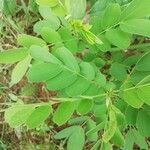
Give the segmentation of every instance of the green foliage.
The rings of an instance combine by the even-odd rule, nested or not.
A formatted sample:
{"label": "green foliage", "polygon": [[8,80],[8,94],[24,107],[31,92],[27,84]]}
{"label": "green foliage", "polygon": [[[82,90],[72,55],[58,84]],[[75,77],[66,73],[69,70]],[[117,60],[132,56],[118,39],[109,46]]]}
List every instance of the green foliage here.
{"label": "green foliage", "polygon": [[131,42],[130,39],[130,38],[129,34],[126,33],[117,28],[115,29],[113,29],[106,32],[106,38],[114,45],[122,49],[129,47]]}
{"label": "green foliage", "polygon": [[150,31],[149,27],[150,25],[150,21],[146,19],[134,19],[132,20],[126,21],[122,23],[121,23],[120,27],[122,31],[132,34],[134,34],[144,36],[150,37]]}
{"label": "green foliage", "polygon": [[[29,117],[27,118],[26,123],[27,127],[30,129],[36,128],[37,127],[45,121],[49,116],[52,110],[51,106],[49,105],[43,105],[36,107]],[[38,117],[35,117],[36,116]]]}
{"label": "green foliage", "polygon": [[137,116],[136,125],[140,134],[145,137],[149,137],[150,133],[148,129],[149,127],[149,119],[150,119],[148,114],[144,111],[139,111]]}
{"label": "green foliage", "polygon": [[125,142],[124,149],[132,150],[134,145],[134,143],[135,143],[141,147],[141,149],[148,149],[148,146],[143,136],[140,135],[139,132],[134,129],[130,129],[127,134],[126,137]]}
{"label": "green foliage", "polygon": [[127,74],[125,66],[116,62],[117,63],[114,63],[111,65],[110,72],[112,76],[116,79],[120,81],[124,81],[127,77]]}
{"label": "green foliage", "polygon": [[0,52],[0,63],[3,64],[12,64],[19,61],[23,60],[28,54],[28,49],[24,48],[18,48],[14,49],[10,49],[2,52]]}
{"label": "green foliage", "polygon": [[39,38],[32,36],[24,34],[21,34],[20,36],[19,34],[17,40],[19,45],[29,48],[30,48],[30,46],[34,45],[38,44],[36,45],[42,46],[46,45],[46,42]]}
{"label": "green foliage", "polygon": [[149,61],[150,56],[150,52],[147,52],[144,56],[143,54],[143,58],[142,56],[141,58],[137,63],[135,69],[139,71],[150,71],[149,64],[148,59]]}
{"label": "green foliage", "polygon": [[104,13],[102,20],[102,28],[105,29],[110,27],[118,23],[120,16],[121,12],[121,8],[119,4],[115,3],[110,3],[107,7]]}
{"label": "green foliage", "polygon": [[54,113],[53,118],[53,120],[56,124],[61,125],[63,124],[70,119],[72,114],[73,114],[74,110],[74,103],[72,102],[64,102],[60,104]]}
{"label": "green foliage", "polygon": [[150,14],[149,6],[150,2],[149,0],[142,0],[144,1],[136,0],[132,0],[132,1],[123,11],[121,15],[121,19],[126,20],[140,18],[144,17]]}
{"label": "green foliage", "polygon": [[93,101],[92,100],[84,99],[86,100],[81,100],[78,105],[77,112],[82,115],[86,114],[92,109],[93,105]]}
{"label": "green foliage", "polygon": [[67,11],[68,15],[70,15],[72,19],[79,19],[83,17],[84,17],[86,8],[86,0],[66,0],[65,4],[66,2]]}
{"label": "green foliage", "polygon": [[68,150],[76,150],[74,149],[82,150],[84,145],[85,137],[84,131],[81,127],[77,126],[73,126],[68,128],[67,128],[57,133],[54,137],[55,139],[59,139],[68,138],[67,147]]}
{"label": "green foliage", "polygon": [[[48,91],[56,91],[56,96],[51,98],[47,98],[48,101],[52,101],[52,107],[50,103],[41,103],[25,104],[21,103],[12,104],[5,111],[5,120],[13,129],[24,125],[29,129],[33,129],[38,127],[44,123],[46,119],[53,120],[48,123],[54,130],[55,124],[60,127],[61,131],[56,132],[54,136],[54,140],[64,140],[68,145],[63,147],[68,150],[79,150],[86,149],[85,144],[90,141],[91,150],[112,150],[114,146],[128,150],[132,150],[135,143],[141,149],[149,149],[145,139],[150,137],[149,127],[150,117],[149,104],[150,106],[150,51],[149,53],[150,22],[148,17],[150,14],[150,0],[134,0],[130,1],[116,0],[102,0],[87,2],[84,0],[36,0],[37,5],[39,5],[39,12],[42,18],[34,24],[33,30],[36,34],[34,36],[23,34],[19,34],[17,40],[19,48],[12,49],[0,52],[0,64],[12,64],[18,62],[12,72],[10,85],[12,86],[18,83],[25,75],[28,79],[29,85],[40,83]],[[88,10],[89,2],[92,9]]]}
{"label": "green foliage", "polygon": [[106,143],[110,142],[109,141],[114,135],[116,131],[117,127],[117,123],[116,116],[114,110],[110,109],[109,114],[109,119],[108,124],[106,130],[106,131],[103,136],[103,141]]}
{"label": "green foliage", "polygon": [[10,86],[11,86],[17,83],[22,79],[26,72],[30,64],[31,60],[31,56],[27,56],[24,60],[20,61],[15,67],[12,72]]}
{"label": "green foliage", "polygon": [[54,7],[59,3],[58,0],[36,0],[36,3],[40,5],[46,6],[46,5],[50,7]]}
{"label": "green foliage", "polygon": [[11,107],[6,110],[5,115],[5,120],[11,127],[15,128],[20,126],[21,125],[26,125],[29,129],[31,128],[35,128],[42,124],[47,118],[49,115],[51,111],[51,105],[49,104],[45,104],[39,103],[41,104],[32,104],[28,105],[20,104],[15,104],[11,106]]}

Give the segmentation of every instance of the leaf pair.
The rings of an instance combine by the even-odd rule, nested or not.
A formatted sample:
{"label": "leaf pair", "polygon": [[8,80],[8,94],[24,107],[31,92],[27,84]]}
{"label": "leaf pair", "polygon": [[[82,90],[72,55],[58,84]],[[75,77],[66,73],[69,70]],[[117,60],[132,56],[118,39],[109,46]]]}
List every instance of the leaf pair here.
{"label": "leaf pair", "polygon": [[91,100],[86,99],[84,100],[80,100],[78,104],[75,104],[78,102],[71,100],[73,101],[69,101],[63,102],[61,103],[56,110],[53,115],[53,120],[57,125],[61,125],[67,122],[71,117],[75,110],[80,114],[82,115],[86,114],[90,111],[92,110],[93,105],[93,101]]}
{"label": "leaf pair", "polygon": [[133,150],[133,147],[135,143],[139,146],[140,146],[141,149],[148,149],[148,146],[146,142],[144,137],[140,135],[138,131],[134,129],[130,129],[127,134],[125,140],[125,142],[124,149]]}
{"label": "leaf pair", "polygon": [[[150,104],[150,96],[149,92],[150,88],[150,79],[149,75],[147,76],[142,80],[134,87],[129,84],[124,86],[128,86],[123,88],[127,88],[129,89],[124,89],[123,96],[124,100],[130,105],[133,107],[138,108],[140,108],[143,104],[144,103],[148,104],[149,106]],[[144,54],[137,63],[135,67],[135,72],[136,70],[138,71],[142,71],[140,72],[145,71],[149,71],[150,67],[149,62],[150,57],[150,53],[149,52],[145,54]],[[132,83],[132,80],[131,81]]]}
{"label": "leaf pair", "polygon": [[25,125],[29,128],[27,129],[32,129],[37,127],[43,123],[48,117],[50,114],[52,110],[52,109],[50,104],[46,104],[40,103],[42,104],[33,104],[29,105],[17,104],[13,105],[5,111],[5,120],[12,128],[16,128],[22,125]]}
{"label": "leaf pair", "polygon": [[85,140],[85,136],[84,131],[81,127],[77,126],[72,126],[70,127],[65,129],[57,133],[54,137],[56,139],[61,139],[66,138],[68,139],[67,144],[67,150],[77,150],[75,149],[81,150],[83,149]]}

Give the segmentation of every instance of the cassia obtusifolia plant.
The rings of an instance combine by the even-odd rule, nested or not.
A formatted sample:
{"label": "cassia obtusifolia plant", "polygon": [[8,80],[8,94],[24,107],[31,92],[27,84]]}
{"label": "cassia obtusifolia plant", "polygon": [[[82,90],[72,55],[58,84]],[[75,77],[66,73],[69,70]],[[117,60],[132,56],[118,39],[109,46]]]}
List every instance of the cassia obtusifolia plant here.
{"label": "cassia obtusifolia plant", "polygon": [[[143,43],[144,39],[150,37],[150,22],[149,18],[150,10],[150,0],[133,0],[130,2],[103,0],[91,1],[91,9],[86,11],[87,4],[86,0],[35,0],[39,7],[39,11],[43,19],[37,22],[34,26],[34,31],[37,35],[37,37],[29,35],[23,34],[18,35],[17,43],[22,47],[8,50],[0,53],[0,63],[5,64],[12,64],[18,62],[12,72],[10,86],[17,84],[25,74],[30,83],[44,83],[47,90],[57,91],[57,96],[52,98],[52,102],[27,104],[19,103],[12,104],[5,112],[5,120],[13,129],[23,125],[30,129],[36,128],[44,122],[49,116],[53,117],[53,122],[59,126],[68,122],[68,127],[57,133],[54,137],[56,140],[67,139],[67,150],[83,150],[86,142],[91,142],[92,146],[91,150],[112,150],[114,145],[125,150],[132,150],[135,143],[142,149],[148,149],[147,139],[150,135],[150,122],[150,50],[149,52],[150,43],[146,42]],[[57,109],[53,111],[53,104],[59,103]],[[75,111],[77,115],[73,115]]]}

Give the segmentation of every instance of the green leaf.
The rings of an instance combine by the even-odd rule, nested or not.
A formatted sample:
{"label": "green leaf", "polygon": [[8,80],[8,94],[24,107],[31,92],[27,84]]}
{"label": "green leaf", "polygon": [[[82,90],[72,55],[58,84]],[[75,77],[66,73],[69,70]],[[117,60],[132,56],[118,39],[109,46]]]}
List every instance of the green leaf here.
{"label": "green leaf", "polygon": [[131,88],[132,92],[134,89],[134,92],[138,98],[139,99],[145,103],[149,105],[150,105],[150,92],[149,94],[150,86],[150,81],[149,76],[145,76],[147,75],[143,76],[143,78],[132,90]]}
{"label": "green leaf", "polygon": [[138,110],[130,106],[128,106],[125,113],[126,119],[127,124],[129,125],[133,125],[133,127],[136,123],[136,119],[138,114]]}
{"label": "green leaf", "polygon": [[133,150],[134,143],[134,139],[132,130],[129,130],[125,138],[125,142],[124,149],[129,150]]}
{"label": "green leaf", "polygon": [[150,74],[150,72],[148,71],[137,71],[135,70],[131,75],[131,80],[134,85],[138,84],[140,81]]}
{"label": "green leaf", "polygon": [[29,67],[31,61],[31,57],[29,56],[27,56],[24,60],[20,61],[15,67],[12,72],[10,86],[12,86],[20,81],[23,77],[27,71]]}
{"label": "green leaf", "polygon": [[136,125],[140,134],[146,137],[149,137],[150,136],[150,132],[149,128],[150,124],[150,116],[143,110],[139,111],[138,114],[136,124]]}
{"label": "green leaf", "polygon": [[147,84],[150,82],[150,75],[147,76],[141,80],[138,84],[138,85],[142,85]]}
{"label": "green leaf", "polygon": [[90,112],[93,107],[93,100],[83,99],[85,100],[81,100],[78,105],[77,110],[78,113],[82,115],[87,114],[89,112]]}
{"label": "green leaf", "polygon": [[150,71],[150,66],[149,62],[150,58],[150,52],[146,52],[148,53],[145,53],[137,63],[135,67],[136,70],[141,71]]}
{"label": "green leaf", "polygon": [[71,117],[72,113],[73,114],[75,107],[74,108],[74,103],[69,101],[68,102],[64,102],[60,104],[54,113],[53,118],[53,120],[56,124],[61,125],[68,121]]}
{"label": "green leaf", "polygon": [[150,89],[150,80],[149,82],[144,84],[144,83],[141,82],[136,85],[140,87],[137,89],[137,94],[140,99],[145,103],[148,105],[150,105],[150,91],[149,93]]}
{"label": "green leaf", "polygon": [[118,28],[114,29],[111,29],[105,32],[107,33],[105,35],[108,40],[114,45],[122,49],[128,48],[129,47],[131,42],[129,34],[126,33],[122,31]]}
{"label": "green leaf", "polygon": [[10,127],[15,128],[19,127],[20,126],[25,123],[26,120],[34,110],[34,107],[33,106],[19,105],[15,104],[17,105],[14,105],[11,107],[7,109],[6,108],[5,115],[5,120],[8,124],[9,122]]}
{"label": "green leaf", "polygon": [[96,66],[100,68],[104,67],[105,63],[106,63],[105,60],[104,60],[101,58],[95,58],[94,61],[93,61]]}
{"label": "green leaf", "polygon": [[60,1],[59,5],[56,6],[51,8],[53,13],[58,16],[62,17],[63,15],[63,18],[66,14],[66,9],[62,3]]}
{"label": "green leaf", "polygon": [[34,32],[39,34],[40,35],[43,28],[47,28],[51,29],[56,30],[59,28],[60,24],[60,22],[58,22],[59,20],[58,21],[53,19],[48,19],[46,20],[41,20],[35,23],[34,27],[33,28]]}
{"label": "green leaf", "polygon": [[72,96],[80,95],[86,91],[90,85],[90,84],[89,80],[93,80],[95,76],[94,68],[88,63],[83,62],[80,64],[81,70],[81,75],[83,76],[79,76],[77,80],[70,86],[68,88],[67,87],[65,91],[67,95]]}
{"label": "green leaf", "polygon": [[[126,102],[131,106],[135,108],[139,108],[143,105],[143,101],[139,98],[135,89],[136,89],[136,87],[132,87],[128,86],[126,88],[128,89],[124,89],[123,94],[123,98],[125,102]],[[128,87],[130,88],[127,88]]]}
{"label": "green leaf", "polygon": [[150,94],[149,92],[150,88],[150,84],[149,77],[147,78],[145,78],[141,81],[134,87],[128,88],[130,89],[125,89],[124,92],[124,97],[125,101],[131,105],[132,106],[136,108],[142,107],[140,106],[144,103],[145,103],[149,105],[150,105]]}
{"label": "green leaf", "polygon": [[[107,114],[106,116],[107,110],[106,104],[102,104],[104,103],[100,104],[102,103],[95,105],[94,104],[93,112],[94,110],[94,114],[96,118],[96,121],[99,123],[104,122],[104,120],[107,120]],[[103,97],[102,100],[104,100]],[[103,126],[102,127],[103,129]]]}
{"label": "green leaf", "polygon": [[58,3],[59,5],[59,1],[57,0],[36,0],[36,3],[41,6],[46,6],[53,7],[57,5]]}
{"label": "green leaf", "polygon": [[61,90],[66,88],[77,80],[77,75],[75,74],[73,74],[69,71],[65,69],[63,69],[62,72],[55,77],[51,79],[46,81],[47,89],[52,90]]}
{"label": "green leaf", "polygon": [[109,117],[108,126],[105,132],[104,133],[103,137],[103,141],[106,143],[110,142],[109,141],[114,135],[116,131],[117,127],[117,122],[115,113],[111,108],[109,111]]}
{"label": "green leaf", "polygon": [[94,96],[99,94],[100,90],[95,84],[91,84],[87,90],[83,93],[83,95],[90,96]]}
{"label": "green leaf", "polygon": [[18,34],[17,40],[18,44],[28,48],[33,45],[45,46],[46,45],[45,41],[42,40],[42,39],[32,36],[24,34],[20,34],[19,36]]}
{"label": "green leaf", "polygon": [[104,52],[107,52],[110,48],[111,50],[111,44],[104,34],[103,34],[99,35],[99,36],[103,43],[102,44],[97,46],[98,49]]}
{"label": "green leaf", "polygon": [[56,29],[55,30],[59,28],[60,24],[60,21],[58,17],[52,13],[52,9],[51,11],[50,7],[46,6],[39,6],[39,11],[41,15],[44,19],[47,19],[42,21],[48,21],[49,25],[48,23],[49,27],[51,27],[52,29]]}
{"label": "green leaf", "polygon": [[110,69],[110,72],[111,74],[116,80],[123,81],[127,78],[127,72],[125,66],[119,63],[115,62],[116,63],[113,63]]}
{"label": "green leaf", "polygon": [[[43,18],[43,19],[51,21],[49,20],[52,20],[52,22],[55,21],[53,22],[59,23],[60,26],[60,22],[58,18],[58,17],[53,14],[50,7],[46,6],[39,6],[39,11],[40,13]],[[51,25],[51,24],[50,23],[50,25]]]}
{"label": "green leaf", "polygon": [[123,60],[124,65],[129,66],[135,65],[137,63],[141,56],[137,54],[135,55],[130,56]]}
{"label": "green leaf", "polygon": [[150,6],[149,8],[150,4],[150,1],[148,0],[141,0],[143,1],[139,0],[133,0],[123,11],[121,15],[121,19],[124,20],[132,19],[137,18],[141,18],[146,16],[150,14],[150,8],[149,10]]}
{"label": "green leaf", "polygon": [[85,16],[86,6],[86,0],[67,0],[68,2],[68,8],[67,6],[68,15],[70,15],[72,19],[79,19],[83,18],[84,14]]}
{"label": "green leaf", "polygon": [[79,116],[81,117],[76,117],[69,120],[68,123],[71,125],[73,125],[78,124],[76,125],[81,124],[85,122],[88,121],[89,117],[87,116]]}
{"label": "green leaf", "polygon": [[77,61],[72,54],[67,48],[63,47],[56,49],[53,54],[60,60],[65,64],[63,65],[65,65],[69,68],[67,69],[71,69],[73,72],[77,72],[76,73],[80,71],[80,69]]}
{"label": "green leaf", "polygon": [[19,61],[23,60],[28,54],[28,50],[25,48],[16,48],[12,49],[6,50],[2,52],[0,52],[0,63],[5,64],[12,64]]}
{"label": "green leaf", "polygon": [[133,34],[144,36],[150,37],[150,27],[149,29],[150,25],[150,20],[144,19],[136,19],[132,20],[129,20],[121,23],[120,26],[121,30],[128,33]]}
{"label": "green leaf", "polygon": [[134,129],[130,129],[127,134],[125,140],[124,150],[125,149],[130,150],[133,150],[134,143],[135,143],[140,146],[141,149],[148,149],[148,146],[146,142],[144,137],[139,134],[139,132]]}
{"label": "green leaf", "polygon": [[58,64],[46,63],[42,63],[38,64],[33,64],[29,71],[27,75],[29,81],[36,82],[40,82],[48,80],[54,77],[60,73],[61,73],[62,69],[61,66],[57,65]]}
{"label": "green leaf", "polygon": [[[94,129],[95,129],[96,125],[96,123],[91,119],[89,119],[86,126],[86,131],[89,133],[88,131],[90,131]],[[97,141],[98,137],[98,133],[96,132],[94,132],[87,135],[88,134],[86,134],[89,141]]]}
{"label": "green leaf", "polygon": [[119,129],[122,129],[126,124],[125,119],[125,115],[121,112],[123,111],[119,109],[113,105],[114,106],[112,106],[116,116],[117,121],[117,125]]}
{"label": "green leaf", "polygon": [[85,136],[84,131],[81,127],[76,127],[76,128],[69,138],[67,144],[67,150],[83,150],[85,140]]}
{"label": "green leaf", "polygon": [[103,29],[105,29],[118,23],[120,17],[121,11],[120,5],[116,3],[110,3],[105,10],[104,14],[102,18],[102,25]]}
{"label": "green leaf", "polygon": [[135,139],[135,143],[142,149],[148,149],[148,145],[145,139],[145,137],[140,134],[137,130],[133,130],[133,138]]}
{"label": "green leaf", "polygon": [[104,129],[105,125],[106,122],[104,121],[98,124],[98,125],[91,129],[92,130],[87,131],[86,135],[88,136],[97,132],[103,129]]}
{"label": "green leaf", "polygon": [[76,129],[77,128],[79,127],[77,126],[72,126],[67,128],[66,128],[55,134],[54,137],[55,139],[59,139],[68,138]]}
{"label": "green leaf", "polygon": [[31,129],[35,128],[42,124],[48,117],[50,114],[52,110],[51,105],[46,104],[48,105],[42,104],[36,108],[35,109],[27,119],[26,122],[25,122],[28,128]]}
{"label": "green leaf", "polygon": [[49,52],[48,48],[42,47],[36,45],[32,45],[29,50],[30,54],[34,59],[38,61],[47,62],[55,64],[62,64],[61,61],[60,61],[50,53]]}
{"label": "green leaf", "polygon": [[117,129],[114,135],[111,139],[112,143],[119,147],[122,147],[123,146],[125,141],[123,136],[119,129],[117,127]]}
{"label": "green leaf", "polygon": [[40,34],[41,34],[42,37],[47,43],[58,44],[56,43],[61,44],[62,41],[60,35],[54,30],[47,27],[43,27]]}
{"label": "green leaf", "polygon": [[61,27],[58,32],[59,32],[59,33],[61,37],[64,42],[65,47],[69,49],[72,53],[74,53],[78,51],[78,45],[77,41],[78,43],[77,38],[76,40],[74,36],[73,38],[71,31],[67,28],[63,27]]}

